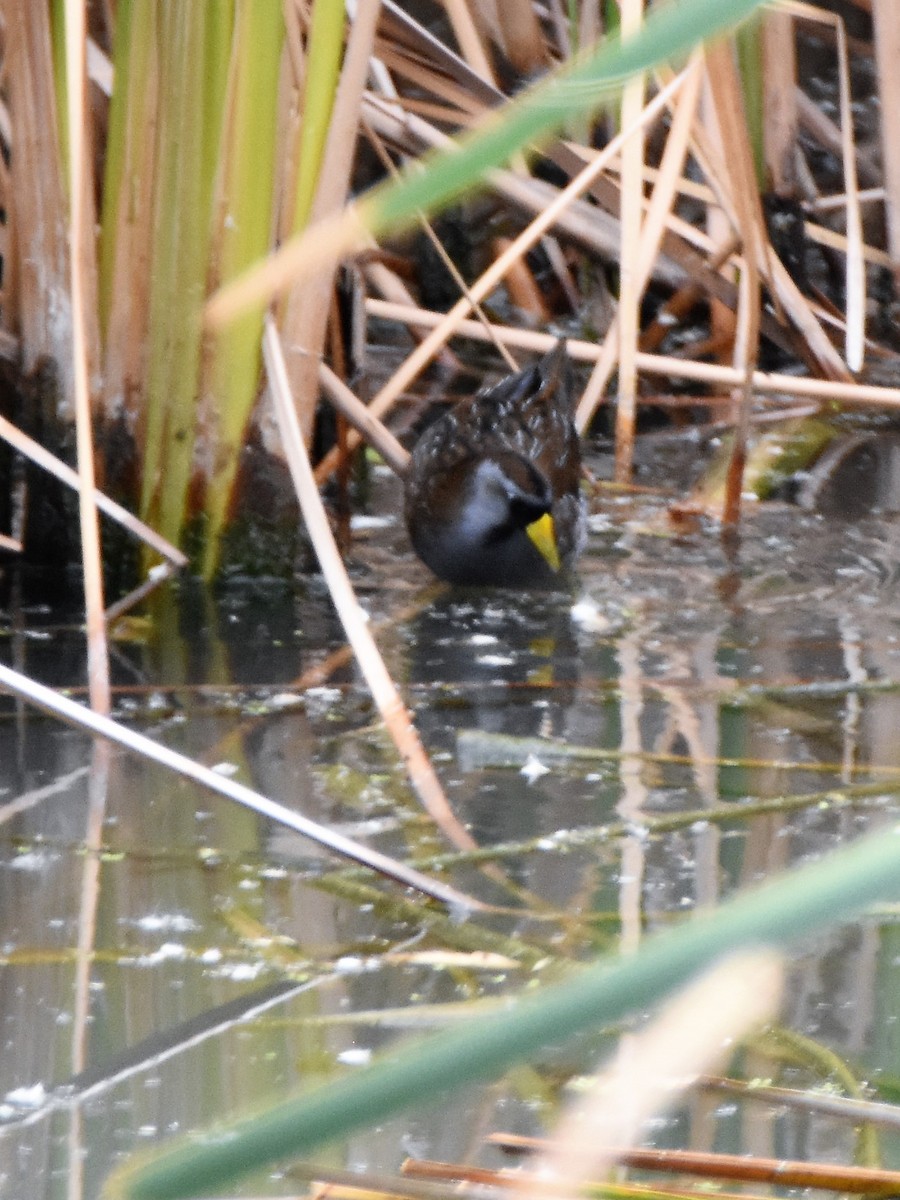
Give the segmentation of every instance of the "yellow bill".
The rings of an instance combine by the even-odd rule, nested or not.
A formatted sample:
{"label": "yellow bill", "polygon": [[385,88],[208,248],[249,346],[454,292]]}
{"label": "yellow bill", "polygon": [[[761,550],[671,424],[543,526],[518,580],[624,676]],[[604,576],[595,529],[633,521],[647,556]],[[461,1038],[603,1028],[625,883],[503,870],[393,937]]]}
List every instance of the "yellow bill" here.
{"label": "yellow bill", "polygon": [[526,527],[526,533],[532,542],[553,571],[557,572],[562,568],[558,550],[553,519],[550,513],[546,513]]}

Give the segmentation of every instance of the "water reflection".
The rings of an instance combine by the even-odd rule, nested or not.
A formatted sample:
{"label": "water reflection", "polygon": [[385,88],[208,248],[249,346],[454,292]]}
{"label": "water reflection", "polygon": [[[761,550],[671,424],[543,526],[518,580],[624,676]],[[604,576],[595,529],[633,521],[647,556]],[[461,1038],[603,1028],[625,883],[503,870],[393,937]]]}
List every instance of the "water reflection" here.
{"label": "water reflection", "polygon": [[[114,753],[100,850],[88,848],[87,740],[5,699],[0,722],[0,902],[3,924],[0,1176],[3,1194],[53,1198],[68,1188],[72,1105],[83,1117],[85,1195],[93,1196],[116,1157],[172,1132],[196,1128],[357,1065],[415,1027],[441,1027],[452,1003],[520,988],[541,958],[585,959],[610,941],[631,942],[776,869],[815,855],[895,814],[899,764],[900,602],[896,597],[897,531],[876,519],[836,531],[815,515],[771,507],[751,520],[733,562],[711,537],[671,538],[658,505],[613,502],[596,520],[578,591],[532,597],[436,592],[393,526],[372,526],[353,553],[379,641],[410,703],[456,810],[482,845],[499,845],[509,890],[468,864],[451,871],[453,883],[521,908],[480,926],[425,921],[421,906],[340,871],[339,865],[264,821],[118,752]],[[228,769],[260,790],[420,865],[445,847],[418,809],[349,660],[312,692],[291,687],[343,641],[323,588],[312,579],[295,589],[274,584],[212,596],[193,586],[167,590],[139,640],[116,646],[117,714],[177,749]],[[784,1020],[869,1070],[896,1071],[896,929],[889,913],[799,949]],[[541,1133],[568,1073],[583,1071],[609,1040],[598,1035],[433,1116],[421,1113],[349,1140],[334,1161],[392,1169],[405,1152],[453,1158],[469,1155],[484,1127]],[[692,1100],[654,1137],[789,1154],[850,1155],[852,1135],[834,1122]],[[75,603],[48,608],[9,587],[3,597],[4,660],[54,685],[80,685],[84,667]],[[85,1073],[73,1061],[74,991],[86,856],[100,866]],[[881,790],[843,803],[785,804],[742,821],[723,821],[720,809],[855,787],[876,780]],[[543,772],[490,764],[496,736],[544,740]],[[469,952],[476,932],[493,966],[427,957],[435,950]],[[683,826],[647,835],[647,818],[692,813]],[[254,1179],[247,1194],[284,1194],[290,1183]],[[585,748],[585,759],[554,758],[552,745]],[[801,1085],[817,1077],[810,1062],[794,1070]],[[771,1058],[758,1056],[759,1073],[775,1073]]]}

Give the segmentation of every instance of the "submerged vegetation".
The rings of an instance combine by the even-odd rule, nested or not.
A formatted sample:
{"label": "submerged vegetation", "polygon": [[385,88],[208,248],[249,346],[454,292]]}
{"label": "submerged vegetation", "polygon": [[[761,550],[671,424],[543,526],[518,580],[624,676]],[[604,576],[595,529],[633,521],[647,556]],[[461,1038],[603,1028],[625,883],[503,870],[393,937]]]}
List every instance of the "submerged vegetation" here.
{"label": "submerged vegetation", "polygon": [[[778,1009],[784,960],[758,947],[779,947],[899,899],[893,827],[646,938],[641,902],[628,908],[629,869],[651,836],[687,836],[789,811],[844,811],[895,803],[897,766],[854,760],[862,678],[848,656],[843,761],[789,763],[728,752],[725,716],[713,744],[662,670],[651,685],[619,642],[616,749],[548,736],[544,711],[531,739],[460,730],[453,751],[482,770],[516,767],[528,779],[577,763],[619,792],[615,818],[548,837],[479,841],[445,793],[351,589],[317,488],[344,475],[362,437],[402,474],[407,453],[383,423],[437,358],[449,367],[463,341],[491,343],[510,371],[563,336],[583,372],[577,409],[579,431],[599,430],[613,447],[608,481],[628,494],[643,414],[724,437],[717,459],[688,497],[670,504],[653,536],[692,529],[712,514],[726,529],[741,521],[741,502],[794,484],[817,458],[840,463],[848,414],[900,406],[892,281],[900,259],[900,148],[876,115],[895,112],[900,17],[892,0],[842,0],[828,6],[755,0],[78,0],[3,4],[0,351],[6,384],[0,439],[78,493],[88,631],[90,710],[0,663],[0,687],[99,739],[87,773],[90,813],[75,960],[72,1095],[93,1087],[85,1071],[111,742],[300,835],[367,873],[313,868],[310,886],[392,926],[385,955],[436,955],[461,992],[480,997],[477,971],[554,983],[519,1001],[226,1130],[128,1167],[107,1184],[111,1196],[178,1196],[224,1184],[477,1080],[490,1080],[550,1043],[655,1007],[689,984],[631,1049],[628,1105],[594,1100],[580,1119],[603,1128],[606,1147],[566,1126],[536,1173],[555,1175],[559,1195],[592,1186],[666,1098],[656,1074],[697,1075],[717,1068],[723,1044],[838,1079],[851,1097],[840,1117],[855,1121],[863,1091],[844,1066],[805,1039],[758,1030]],[[367,817],[368,788],[415,867],[361,843],[111,718],[106,628],[187,560],[208,580],[216,576],[236,513],[266,517],[293,480],[303,521],[391,749],[372,751],[345,713],[352,768],[312,771],[332,805]],[[571,912],[531,893],[508,863],[536,853],[562,855],[621,844],[621,897],[605,896],[592,859]],[[163,563],[132,596],[105,605],[96,512],[118,523]],[[235,903],[222,905],[221,921],[261,966],[294,982],[325,978],[325,962],[306,957]],[[822,697],[728,685],[727,670],[713,662],[703,680],[735,727],[764,703],[812,703]],[[891,1194],[898,1181],[870,1161],[871,1141],[859,1139],[864,1165],[819,1175],[792,1162],[790,1182]],[[27,502],[38,477],[10,470],[6,554],[28,553],[41,509]],[[389,334],[415,343],[365,407],[360,349]],[[680,769],[689,781],[673,811],[648,814],[642,770]],[[557,627],[546,618],[521,688],[551,689]],[[313,693],[348,656],[338,649],[294,689],[306,705],[311,745],[323,741]],[[655,688],[672,710],[650,752],[639,737],[643,695]],[[739,788],[734,780],[804,768],[816,789]],[[574,656],[594,656],[608,631],[595,607],[578,618],[593,640]],[[422,1181],[383,1191],[435,1200]],[[467,646],[494,646],[495,633],[479,630]],[[228,848],[209,854],[211,874],[228,862]],[[585,954],[605,951],[599,965],[574,969]],[[744,951],[736,966],[715,967],[728,951]],[[885,1105],[866,1120],[897,1122]]]}

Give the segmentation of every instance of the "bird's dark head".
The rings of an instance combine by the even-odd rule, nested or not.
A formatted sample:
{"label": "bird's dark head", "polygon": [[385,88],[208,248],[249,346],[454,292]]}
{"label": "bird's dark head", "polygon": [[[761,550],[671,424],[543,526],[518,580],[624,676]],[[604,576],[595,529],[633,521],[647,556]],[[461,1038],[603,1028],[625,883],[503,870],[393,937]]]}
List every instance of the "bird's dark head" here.
{"label": "bird's dark head", "polygon": [[440,519],[428,521],[428,529],[417,530],[414,521],[409,524],[417,552],[436,574],[452,583],[477,585],[544,586],[551,583],[560,566],[551,513],[553,498],[549,481],[529,460],[513,452],[503,452],[469,462],[465,479],[454,493]]}

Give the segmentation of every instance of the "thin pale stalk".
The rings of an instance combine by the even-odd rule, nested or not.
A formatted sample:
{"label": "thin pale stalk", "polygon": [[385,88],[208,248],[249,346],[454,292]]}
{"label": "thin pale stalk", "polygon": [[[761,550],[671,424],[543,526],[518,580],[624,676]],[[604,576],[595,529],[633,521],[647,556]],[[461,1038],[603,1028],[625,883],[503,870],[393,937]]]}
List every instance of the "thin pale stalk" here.
{"label": "thin pale stalk", "polygon": [[57,775],[52,782],[40,788],[30,789],[17,795],[15,799],[0,806],[0,825],[4,825],[21,813],[27,811],[48,799],[66,795],[74,784],[90,775],[90,765],[86,764],[63,775]]}
{"label": "thin pale stalk", "polygon": [[85,1070],[88,1063],[88,1043],[90,1024],[92,970],[96,948],[97,915],[100,899],[100,877],[103,861],[101,853],[108,792],[111,746],[105,742],[95,742],[92,747],[88,789],[87,825],[83,841],[83,864],[79,903],[73,1012],[73,1036],[72,1073],[76,1075]]}
{"label": "thin pale stalk", "polygon": [[453,907],[459,906],[461,910],[477,910],[483,907],[480,902],[389,857],[366,847],[227,777],[146,737],[138,732],[76,702],[0,663],[0,687],[81,730],[106,739],[165,767],[169,770],[292,830],[341,856],[375,871]]}
{"label": "thin pale stalk", "polygon": [[[366,281],[382,298],[388,301],[415,307],[417,302],[401,278],[384,264],[375,260],[361,262],[362,271]],[[438,357],[442,365],[454,372],[462,367],[458,358],[449,348],[445,348]],[[418,338],[418,331],[411,331],[414,338]]]}
{"label": "thin pale stalk", "polygon": [[[848,241],[846,237],[837,231],[807,220],[804,224],[804,230],[809,240],[836,250],[843,254],[848,254]],[[866,263],[893,269],[895,261],[889,253],[867,243],[861,247],[862,256]]]}
{"label": "thin pale stalk", "polygon": [[866,282],[861,211],[859,199],[852,111],[852,101],[846,29],[842,17],[834,15],[838,41],[838,70],[842,139],[842,152],[845,192],[847,201],[845,221],[847,241],[845,299],[846,323],[845,353],[850,369],[855,372],[862,370],[864,359],[866,307]]}
{"label": "thin pale stalk", "polygon": [[[804,377],[754,370],[751,379],[754,392],[817,399],[825,403],[837,403],[888,409],[900,408],[900,389]],[[640,370],[651,374],[708,383],[721,387],[741,386],[744,378],[743,373],[730,366],[681,359],[669,356],[638,352],[637,361]],[[424,328],[434,328],[444,320],[445,314],[368,299],[366,303],[367,310],[377,316],[401,321]],[[543,353],[551,349],[557,339],[552,335],[494,324],[491,332],[509,344]],[[566,342],[569,354],[579,361],[596,362],[603,350],[594,343],[571,339]],[[456,326],[455,334],[480,341],[486,340],[479,322],[463,321]]]}
{"label": "thin pale stalk", "polygon": [[[635,358],[639,333],[640,300],[642,291],[639,262],[642,216],[644,142],[643,131],[638,120],[644,105],[645,84],[643,74],[628,80],[624,89],[621,108],[621,127],[634,130],[621,147],[619,298],[617,313],[618,337],[618,397],[615,434],[615,479],[623,484],[631,478],[636,418],[637,372]],[[623,41],[639,33],[643,14],[643,0],[623,0],[620,9]]]}
{"label": "thin pale stalk", "polygon": [[[815,212],[828,212],[845,207],[846,201],[844,193],[833,193],[825,195],[821,195],[808,202],[808,208]],[[860,203],[884,203],[886,199],[885,189],[881,187],[871,187],[859,190],[859,197]]]}
{"label": "thin pale stalk", "polygon": [[99,712],[108,713],[110,705],[109,669],[104,612],[102,561],[98,515],[95,496],[93,444],[88,363],[85,270],[88,248],[85,242],[85,205],[90,184],[84,145],[85,103],[84,47],[86,34],[84,5],[78,0],[65,0],[65,34],[69,160],[71,186],[69,232],[70,289],[72,321],[73,395],[75,414],[79,488],[79,510],[86,613],[88,676],[91,706]]}
{"label": "thin pale stalk", "polygon": [[[70,288],[72,320],[73,396],[75,412],[79,491],[79,511],[86,614],[88,681],[91,708],[99,714],[108,714],[110,706],[109,662],[107,649],[99,523],[95,494],[91,403],[88,374],[86,263],[89,249],[85,239],[90,178],[85,147],[85,69],[86,14],[82,0],[65,0],[66,126],[70,190],[69,241]],[[72,1033],[72,1071],[76,1074],[86,1067],[93,953],[96,945],[97,916],[100,894],[101,847],[106,804],[109,758],[109,746],[94,745],[89,783],[89,804],[79,908]],[[81,1114],[75,1114],[70,1127],[68,1195],[73,1198],[83,1195],[84,1176]]]}
{"label": "thin pale stalk", "polygon": [[334,540],[314,478],[291,395],[280,339],[270,318],[265,323],[263,351],[283,446],[305,521],[334,603],[374,701],[409,773],[411,782],[426,809],[453,844],[459,847],[474,847],[474,840],[461,824],[448,803],[434,769],[423,748],[416,730],[371,635]]}
{"label": "thin pale stalk", "polygon": [[134,607],[141,603],[159,587],[173,577],[176,572],[177,568],[170,563],[166,564],[151,570],[147,579],[118,601],[107,607],[105,614],[106,625],[111,626]]}

